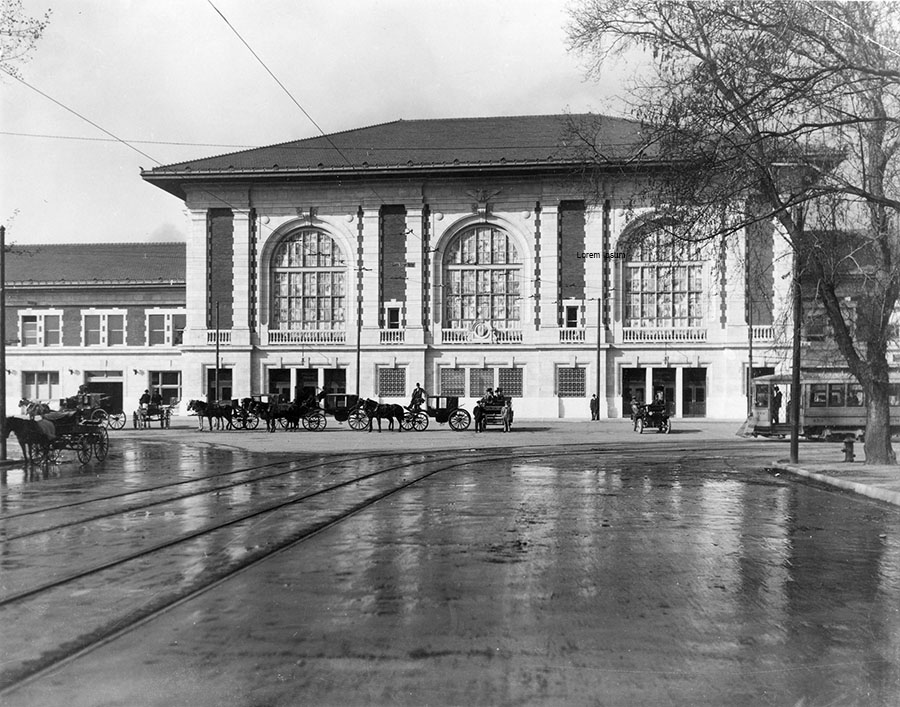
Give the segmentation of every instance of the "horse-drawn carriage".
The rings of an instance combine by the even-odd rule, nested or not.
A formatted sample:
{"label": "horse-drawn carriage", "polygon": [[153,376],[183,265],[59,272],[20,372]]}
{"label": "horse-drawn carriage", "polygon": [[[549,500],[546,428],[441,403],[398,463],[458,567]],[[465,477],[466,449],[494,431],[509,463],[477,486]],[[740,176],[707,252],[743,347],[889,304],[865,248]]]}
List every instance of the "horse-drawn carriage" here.
{"label": "horse-drawn carriage", "polygon": [[325,413],[319,406],[319,402],[326,396],[323,392],[313,398],[305,401],[281,402],[275,394],[263,394],[251,396],[252,402],[250,408],[259,418],[266,421],[267,431],[274,432],[279,424],[285,430],[296,430],[302,425],[304,429],[311,431],[319,431],[324,430],[327,424]]}
{"label": "horse-drawn carriage", "polygon": [[634,429],[642,434],[645,428],[656,428],[659,433],[668,434],[671,430],[670,412],[669,405],[664,402],[657,401],[649,404],[635,403],[632,404],[632,418],[634,422]]}
{"label": "horse-drawn carriage", "polygon": [[437,423],[442,424],[447,423],[453,431],[463,431],[469,428],[472,418],[469,412],[459,406],[459,396],[428,396],[426,404],[427,416],[434,418]]}
{"label": "horse-drawn carriage", "polygon": [[165,429],[170,427],[171,417],[171,407],[166,405],[154,404],[142,404],[138,409],[134,411],[132,416],[134,429],[145,429],[150,427],[152,422],[158,421],[161,428]]}
{"label": "horse-drawn carriage", "polygon": [[80,411],[83,420],[89,420],[102,424],[111,429],[118,430],[125,426],[127,417],[124,411],[112,409],[109,403],[110,396],[98,393],[81,393],[75,396],[60,399],[60,410],[65,412]]}
{"label": "horse-drawn carriage", "polygon": [[44,466],[62,461],[62,453],[66,450],[74,451],[80,463],[85,465],[93,456],[100,462],[107,457],[109,449],[109,437],[104,423],[94,419],[85,419],[79,410],[62,412],[52,411],[47,408],[37,414],[41,416],[40,420],[12,417],[6,418],[6,435],[13,431],[19,440],[26,462],[36,462]]}

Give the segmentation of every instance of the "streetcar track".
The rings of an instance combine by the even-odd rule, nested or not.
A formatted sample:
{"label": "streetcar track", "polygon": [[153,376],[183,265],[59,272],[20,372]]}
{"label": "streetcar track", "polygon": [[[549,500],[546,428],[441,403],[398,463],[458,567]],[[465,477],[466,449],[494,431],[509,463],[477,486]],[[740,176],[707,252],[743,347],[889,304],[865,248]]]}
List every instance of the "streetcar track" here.
{"label": "streetcar track", "polygon": [[[65,655],[53,654],[30,661],[17,670],[11,670],[0,685],[0,696],[78,657],[86,654],[181,604],[202,594],[276,555],[286,551],[365,510],[384,499],[444,471],[472,464],[472,460],[467,459],[438,467],[373,495],[364,498],[349,508],[278,542],[245,559],[218,576],[211,577],[196,586],[173,597],[166,597],[157,603],[141,607],[131,613],[125,622],[99,635],[94,631],[85,638],[73,642],[79,645],[68,647]],[[273,514],[282,508],[302,499],[293,499],[273,508],[247,514],[239,520],[234,519],[215,528],[202,530],[135,554],[128,560],[115,561],[112,565],[121,564],[216,531],[266,513]],[[45,593],[57,587],[110,568],[102,567],[87,570],[59,581],[35,588],[0,601],[0,607],[35,598],[37,594]],[[411,462],[394,468],[383,469],[316,492],[313,496],[335,491],[366,479],[422,462]],[[479,463],[506,460],[508,456],[480,457]]]}

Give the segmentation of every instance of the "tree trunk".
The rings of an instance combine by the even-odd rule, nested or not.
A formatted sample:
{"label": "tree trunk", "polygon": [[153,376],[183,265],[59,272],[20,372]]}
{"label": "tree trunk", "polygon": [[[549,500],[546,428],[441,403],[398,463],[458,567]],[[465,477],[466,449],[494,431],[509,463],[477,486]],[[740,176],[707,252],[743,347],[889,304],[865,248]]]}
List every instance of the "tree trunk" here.
{"label": "tree trunk", "polygon": [[872,389],[866,391],[867,397],[867,417],[866,434],[864,446],[866,464],[896,464],[897,460],[891,444],[890,410],[887,386],[876,384],[868,386]]}

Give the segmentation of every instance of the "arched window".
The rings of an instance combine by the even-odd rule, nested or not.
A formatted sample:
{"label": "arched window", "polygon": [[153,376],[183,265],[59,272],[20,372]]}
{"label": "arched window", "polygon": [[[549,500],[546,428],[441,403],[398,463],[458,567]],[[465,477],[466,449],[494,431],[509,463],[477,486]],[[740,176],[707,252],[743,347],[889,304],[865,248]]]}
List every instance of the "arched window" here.
{"label": "arched window", "polygon": [[504,231],[485,224],[464,230],[454,238],[447,250],[444,262],[446,328],[459,329],[470,328],[477,322],[485,322],[500,330],[519,329],[522,267],[520,255],[511,238]]}
{"label": "arched window", "polygon": [[697,328],[703,325],[702,298],[703,255],[698,244],[679,239],[661,231],[654,231],[631,239],[627,247],[624,268],[625,299],[624,326],[635,328]]}
{"label": "arched window", "polygon": [[339,247],[328,234],[312,228],[306,228],[294,232],[282,240],[273,254],[271,271],[272,283],[272,328],[280,330],[322,330],[343,329],[345,318],[345,290],[346,268],[344,258]]}

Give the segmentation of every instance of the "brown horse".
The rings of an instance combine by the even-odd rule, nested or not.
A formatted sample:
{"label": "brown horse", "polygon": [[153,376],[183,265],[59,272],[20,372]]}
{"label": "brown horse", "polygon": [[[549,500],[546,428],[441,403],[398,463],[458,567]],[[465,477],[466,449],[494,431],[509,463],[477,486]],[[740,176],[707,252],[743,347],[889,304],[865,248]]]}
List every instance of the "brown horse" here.
{"label": "brown horse", "polygon": [[368,431],[372,432],[372,419],[378,420],[378,428],[379,434],[382,430],[381,425],[381,419],[387,419],[389,422],[389,430],[393,430],[395,418],[398,422],[397,431],[402,431],[402,423],[405,413],[404,408],[398,404],[382,404],[369,398],[361,405],[369,418]]}
{"label": "brown horse", "polygon": [[5,434],[8,438],[10,432],[14,432],[23,452],[23,458],[26,463],[34,463],[39,451],[41,459],[45,456],[45,452],[53,439],[47,435],[38,422],[18,417],[6,417],[5,422]]}

